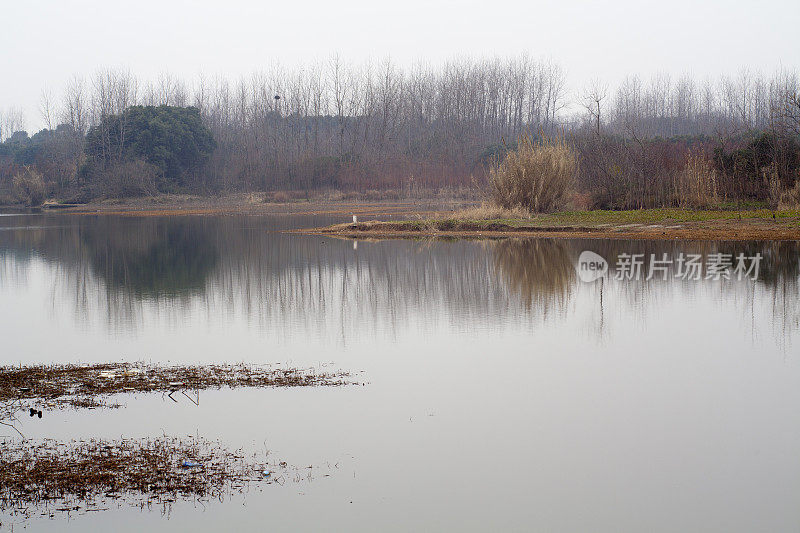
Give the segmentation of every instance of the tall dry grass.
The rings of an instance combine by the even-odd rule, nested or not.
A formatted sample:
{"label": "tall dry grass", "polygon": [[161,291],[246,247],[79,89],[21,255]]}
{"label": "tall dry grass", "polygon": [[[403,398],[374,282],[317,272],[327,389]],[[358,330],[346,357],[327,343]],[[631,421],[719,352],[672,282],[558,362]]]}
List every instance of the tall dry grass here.
{"label": "tall dry grass", "polygon": [[800,179],[796,180],[792,187],[783,187],[778,170],[777,166],[774,162],[760,170],[767,186],[769,207],[773,209],[788,210],[800,209]]}
{"label": "tall dry grass", "polygon": [[782,210],[789,210],[800,209],[800,180],[795,182],[793,187],[781,191],[777,207]]}
{"label": "tall dry grass", "polygon": [[699,208],[712,206],[719,201],[717,172],[712,162],[700,151],[690,153],[686,160],[685,167],[675,176],[673,188],[674,200],[681,207],[690,207]]}
{"label": "tall dry grass", "polygon": [[565,206],[573,190],[578,170],[578,157],[563,137],[545,138],[537,142],[529,135],[524,135],[519,138],[517,149],[509,152],[503,161],[494,162],[489,171],[489,179],[492,199],[498,206],[508,209],[522,208],[532,212],[548,212],[557,210]]}
{"label": "tall dry grass", "polygon": [[13,177],[12,184],[14,195],[17,200],[28,206],[39,206],[44,202],[46,190],[44,180],[42,174],[33,168],[26,166],[22,171]]}

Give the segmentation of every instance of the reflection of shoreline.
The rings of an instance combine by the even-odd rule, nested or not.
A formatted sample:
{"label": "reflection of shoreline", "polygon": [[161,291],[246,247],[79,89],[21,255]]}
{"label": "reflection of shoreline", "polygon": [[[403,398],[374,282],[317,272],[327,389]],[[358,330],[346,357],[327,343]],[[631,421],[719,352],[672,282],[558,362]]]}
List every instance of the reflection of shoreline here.
{"label": "reflection of shoreline", "polygon": [[[441,332],[441,328],[474,331],[476,327],[508,328],[551,319],[554,314],[567,321],[576,313],[586,314],[596,308],[597,287],[577,280],[575,262],[582,250],[591,250],[610,260],[620,253],[668,254],[689,253],[763,253],[760,282],[615,281],[607,278],[604,290],[624,312],[644,314],[674,293],[691,299],[703,291],[720,304],[773,300],[772,321],[793,332],[798,327],[798,245],[794,243],[737,243],[523,239],[488,242],[394,241],[365,243],[354,250],[350,242],[269,232],[269,221],[231,218],[136,219],[86,218],[71,226],[47,227],[31,231],[0,232],[0,268],[4,278],[24,281],[29,268],[43,266],[54,304],[72,303],[76,322],[100,324],[111,331],[129,332],[199,319],[218,324],[244,317],[249,325],[276,338],[303,334],[346,342],[352,339],[412,331]],[[723,290],[725,300],[714,295]],[[606,305],[606,312],[618,311]]]}

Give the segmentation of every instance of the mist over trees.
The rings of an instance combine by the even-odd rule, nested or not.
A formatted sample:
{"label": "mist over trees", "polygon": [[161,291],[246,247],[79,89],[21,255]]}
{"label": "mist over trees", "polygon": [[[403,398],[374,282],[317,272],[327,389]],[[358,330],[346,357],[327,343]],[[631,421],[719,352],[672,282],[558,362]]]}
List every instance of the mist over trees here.
{"label": "mist over trees", "polygon": [[24,131],[25,121],[20,111],[0,107],[0,193],[11,191],[13,179],[29,166],[41,174],[48,195],[66,199],[182,191],[208,193],[262,190],[391,189],[402,191],[464,187],[485,183],[490,160],[503,157],[520,136],[563,135],[579,155],[578,189],[588,206],[621,208],[681,204],[681,197],[714,186],[708,198],[764,200],[776,204],[780,195],[798,183],[800,119],[797,72],[782,72],[767,77],[744,70],[737,75],[698,81],[689,76],[627,77],[614,91],[597,81],[573,94],[567,92],[565,70],[555,63],[522,56],[510,59],[456,60],[439,67],[419,65],[403,70],[390,61],[354,66],[337,58],[291,70],[276,68],[234,81],[200,76],[189,84],[165,73],[156,82],[141,82],[126,71],[106,70],[87,80],[74,78],[61,96],[43,93],[40,112],[47,127],[31,137]]}

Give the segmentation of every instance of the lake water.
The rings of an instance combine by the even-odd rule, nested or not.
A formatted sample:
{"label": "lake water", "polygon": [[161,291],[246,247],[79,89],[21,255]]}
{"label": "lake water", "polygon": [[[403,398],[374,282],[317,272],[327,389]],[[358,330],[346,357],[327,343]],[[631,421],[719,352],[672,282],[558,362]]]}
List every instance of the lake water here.
{"label": "lake water", "polygon": [[[0,514],[0,522],[33,531],[249,530],[358,531],[392,530],[683,531],[797,531],[800,527],[800,249],[796,243],[723,243],[573,240],[440,241],[353,241],[283,233],[278,230],[344,221],[314,216],[150,218],[43,214],[0,216],[0,364],[126,361],[175,363],[240,362],[350,371],[363,385],[324,388],[208,390],[200,393],[199,405],[154,394],[126,396],[124,409],[47,412],[42,420],[24,418],[20,429],[28,436],[60,439],[200,435],[235,449],[263,450],[311,473],[298,481],[256,487],[216,502],[184,502],[148,509],[112,503],[107,511],[23,519]],[[715,253],[761,257],[756,278],[683,279],[676,259],[697,253],[705,263]],[[616,279],[619,254],[667,257],[671,267],[647,280],[647,262],[639,279]],[[610,263],[610,271],[599,281],[582,282],[574,269],[583,250],[592,250]]]}

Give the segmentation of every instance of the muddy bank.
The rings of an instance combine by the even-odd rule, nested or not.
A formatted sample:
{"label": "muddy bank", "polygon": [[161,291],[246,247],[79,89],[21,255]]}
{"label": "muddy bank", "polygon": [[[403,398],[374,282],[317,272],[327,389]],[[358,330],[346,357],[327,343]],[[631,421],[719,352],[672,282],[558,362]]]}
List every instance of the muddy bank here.
{"label": "muddy bank", "polygon": [[659,223],[640,223],[636,222],[571,225],[550,225],[540,222],[513,221],[513,223],[492,221],[428,220],[394,222],[370,221],[335,225],[326,227],[291,231],[297,233],[352,238],[492,238],[527,237],[613,239],[682,240],[715,240],[738,241],[763,240],[777,241],[800,240],[800,220],[785,217],[777,220],[763,218],[686,221],[667,221]]}
{"label": "muddy bank", "polygon": [[43,212],[54,210],[61,214],[79,214],[137,216],[240,215],[341,215],[345,220],[354,214],[362,217],[419,214],[431,215],[436,212],[447,211],[474,204],[474,201],[457,198],[433,196],[427,198],[365,199],[313,197],[306,199],[299,198],[283,202],[270,201],[262,195],[253,193],[213,197],[166,195],[150,198],[137,198],[102,200],[84,204],[55,204],[44,206]]}

